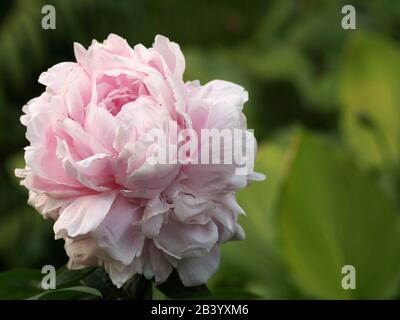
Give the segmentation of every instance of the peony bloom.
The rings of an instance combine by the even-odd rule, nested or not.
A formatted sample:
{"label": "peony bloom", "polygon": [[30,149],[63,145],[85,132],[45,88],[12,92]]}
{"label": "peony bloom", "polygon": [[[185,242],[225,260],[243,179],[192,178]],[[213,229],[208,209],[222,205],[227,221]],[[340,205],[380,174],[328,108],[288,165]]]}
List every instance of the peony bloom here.
{"label": "peony bloom", "polygon": [[45,92],[24,105],[21,121],[27,128],[26,136],[30,144],[25,150],[26,168],[16,170],[17,176],[23,179],[21,183],[29,190],[29,203],[45,217],[54,219],[55,239],[65,239],[65,249],[69,258],[68,267],[73,270],[89,266],[103,266],[116,286],[120,286],[136,273],[161,283],[167,279],[174,267],[185,286],[204,284],[219,266],[220,244],[230,240],[243,239],[244,232],[236,220],[243,211],[235,200],[235,191],[246,186],[249,180],[263,178],[253,171],[254,147],[246,163],[246,174],[237,175],[235,164],[161,163],[150,163],[147,158],[166,146],[149,139],[149,132],[156,128],[168,134],[168,123],[175,123],[179,131],[189,128],[199,133],[204,129],[245,129],[246,123],[242,110],[247,98],[247,91],[235,84],[217,79],[202,86],[198,81],[185,83],[182,78],[185,67],[184,57],[178,45],[161,36],[156,36],[153,46],[149,49],[140,44],[132,48],[119,36],[111,34],[103,43],[93,42],[87,50],[79,44],[74,45],[76,61],[59,63],[40,75],[39,82],[47,87]]}

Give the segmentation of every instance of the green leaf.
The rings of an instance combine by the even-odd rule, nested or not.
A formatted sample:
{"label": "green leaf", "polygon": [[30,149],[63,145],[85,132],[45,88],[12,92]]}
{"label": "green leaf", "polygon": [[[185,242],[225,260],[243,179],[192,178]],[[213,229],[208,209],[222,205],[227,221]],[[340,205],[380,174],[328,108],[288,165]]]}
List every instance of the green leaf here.
{"label": "green leaf", "polygon": [[341,84],[341,95],[343,106],[342,128],[348,142],[361,165],[367,168],[386,168],[399,163],[400,157],[400,92],[399,88],[400,78],[400,48],[394,43],[386,39],[366,34],[362,34],[352,38],[345,51]]}
{"label": "green leaf", "polygon": [[60,289],[48,290],[32,297],[28,298],[28,300],[64,300],[78,298],[83,296],[86,298],[89,294],[89,296],[93,296],[101,298],[102,297],[101,293],[97,289],[89,287],[83,286],[72,287],[64,288]]}
{"label": "green leaf", "polygon": [[[41,286],[41,281],[44,275],[39,270],[33,269],[16,269],[0,273],[0,299],[29,299],[33,300],[42,299],[64,299],[87,298],[92,296],[101,297],[101,293],[96,289],[85,286],[76,286],[64,288],[60,288],[59,287],[68,283],[72,283],[78,281],[77,273],[73,272],[67,276],[67,271],[63,271],[60,275],[57,275],[57,286],[59,289],[49,290],[44,290]],[[80,272],[80,276],[83,277],[83,272]],[[85,270],[87,275],[88,271],[89,270]]]}
{"label": "green leaf", "polygon": [[167,281],[157,286],[157,289],[167,296],[171,298],[178,299],[186,299],[205,298],[210,297],[211,293],[205,284],[204,285],[193,287],[185,287],[182,283],[177,272],[174,270],[169,277]]}
{"label": "green leaf", "polygon": [[39,270],[31,269],[16,269],[14,270],[6,271],[0,273],[0,299],[24,299],[32,295],[39,293],[42,289],[40,285],[41,280],[43,276]]}
{"label": "green leaf", "polygon": [[[398,288],[399,270],[399,247],[398,218],[379,187],[367,176],[358,171],[356,166],[350,161],[346,152],[331,141],[305,132],[301,138],[287,181],[281,200],[282,248],[294,281],[300,289],[310,297],[333,299],[357,298],[362,299],[381,299],[393,297]],[[342,270],[343,265],[353,265],[356,270],[356,290],[344,290],[341,285],[343,277]]]}
{"label": "green leaf", "polygon": [[56,282],[57,288],[64,286],[67,286],[73,284],[79,284],[79,281],[83,279],[89,275],[89,274],[95,270],[95,268],[94,267],[90,267],[79,270],[70,270],[65,266],[61,267],[63,268],[58,269],[56,275],[57,273]]}

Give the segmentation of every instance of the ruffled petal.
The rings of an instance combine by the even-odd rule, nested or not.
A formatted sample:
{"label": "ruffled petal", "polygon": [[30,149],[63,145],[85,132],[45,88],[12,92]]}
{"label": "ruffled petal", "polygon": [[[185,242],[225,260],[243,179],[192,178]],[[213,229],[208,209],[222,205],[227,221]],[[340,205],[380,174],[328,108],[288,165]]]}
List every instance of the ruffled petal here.
{"label": "ruffled petal", "polygon": [[181,280],[184,285],[189,287],[192,286],[197,286],[206,283],[213,273],[217,270],[219,263],[220,255],[220,251],[219,246],[215,246],[209,254],[199,257],[190,258],[182,260],[178,264],[177,270],[179,274]]}
{"label": "ruffled petal", "polygon": [[168,254],[179,259],[189,257],[197,257],[209,253],[218,240],[218,229],[213,221],[203,225],[199,224],[183,224],[173,219],[169,219],[168,223],[163,225],[158,236],[153,239],[155,246]]}
{"label": "ruffled petal", "polygon": [[84,235],[94,230],[102,223],[109,211],[116,197],[116,192],[104,192],[98,194],[83,196],[75,200],[62,211],[54,226],[55,238],[59,239],[67,236],[72,238],[77,236]]}

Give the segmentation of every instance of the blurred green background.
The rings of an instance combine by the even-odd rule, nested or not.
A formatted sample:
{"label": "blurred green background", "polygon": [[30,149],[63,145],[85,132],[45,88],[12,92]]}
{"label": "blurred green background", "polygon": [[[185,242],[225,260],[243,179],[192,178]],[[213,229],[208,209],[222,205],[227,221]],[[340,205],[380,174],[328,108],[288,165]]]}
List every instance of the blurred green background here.
{"label": "blurred green background", "polygon": [[[62,241],[53,241],[52,221],[45,221],[26,204],[27,194],[14,176],[14,168],[23,166],[24,128],[19,121],[23,105],[44,90],[36,81],[40,73],[56,63],[73,59],[72,43],[76,41],[88,46],[93,38],[102,41],[111,32],[121,35],[132,45],[140,42],[148,46],[157,34],[162,34],[181,45],[187,64],[185,80],[200,79],[202,83],[217,78],[239,83],[249,90],[250,101],[245,105],[245,112],[259,142],[257,169],[269,176],[266,181],[253,184],[238,194],[240,202],[249,215],[240,219],[247,233],[246,241],[229,243],[223,247],[221,266],[208,285],[216,297],[278,299],[331,298],[400,298],[400,197],[400,2],[389,0],[349,1],[317,0],[233,1],[182,1],[74,0],[65,1],[1,0],[0,8],[0,270],[21,267],[41,267],[46,264],[60,266],[67,262]],[[57,30],[42,30],[41,25],[41,7],[50,3],[56,7]],[[341,9],[347,3],[356,7],[357,30],[343,30]],[[356,290],[344,290],[341,286],[343,265],[353,265],[356,270]]]}

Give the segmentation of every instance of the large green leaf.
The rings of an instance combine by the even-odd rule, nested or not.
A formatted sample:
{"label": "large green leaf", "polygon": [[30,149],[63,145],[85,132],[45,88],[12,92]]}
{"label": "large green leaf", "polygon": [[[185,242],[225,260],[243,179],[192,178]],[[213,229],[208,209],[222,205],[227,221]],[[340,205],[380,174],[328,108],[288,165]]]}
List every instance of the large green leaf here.
{"label": "large green leaf", "polygon": [[[86,286],[80,286],[78,281],[89,274],[94,268],[88,268],[81,271],[69,271],[64,268],[57,271],[57,289],[43,290],[41,283],[44,275],[40,270],[34,269],[16,269],[0,273],[0,299],[28,299],[32,300],[45,299],[84,299],[92,297],[103,297],[97,289]],[[66,287],[67,283],[71,286]],[[77,283],[78,285],[72,285]]]}
{"label": "large green leaf", "polygon": [[64,266],[57,270],[56,282],[57,288],[68,286],[77,285],[81,283],[79,282],[92,273],[95,269],[94,267],[89,267],[78,270],[70,270],[65,266]]}
{"label": "large green leaf", "polygon": [[94,288],[83,286],[78,286],[74,287],[71,287],[59,289],[49,290],[43,292],[34,296],[28,298],[28,300],[58,300],[77,299],[90,298],[88,297],[93,296],[98,298],[102,298],[101,292]]}
{"label": "large green leaf", "polygon": [[385,39],[366,34],[362,34],[352,38],[345,52],[341,85],[341,96],[343,103],[343,110],[342,125],[345,136],[361,164],[367,168],[387,168],[399,163],[400,157],[400,92],[399,88],[400,80],[400,49],[396,44]]}
{"label": "large green leaf", "polygon": [[[376,184],[368,177],[359,172],[356,167],[349,159],[347,154],[332,141],[305,133],[301,138],[286,184],[281,200],[281,215],[283,251],[294,281],[302,291],[311,297],[323,298],[392,298],[398,289],[399,267],[399,255],[398,218]],[[341,285],[344,276],[341,272],[344,265],[353,265],[356,270],[356,290],[344,290]]]}

